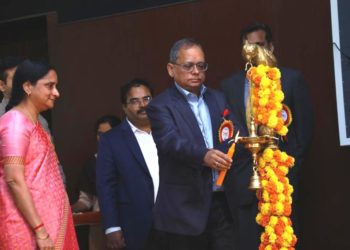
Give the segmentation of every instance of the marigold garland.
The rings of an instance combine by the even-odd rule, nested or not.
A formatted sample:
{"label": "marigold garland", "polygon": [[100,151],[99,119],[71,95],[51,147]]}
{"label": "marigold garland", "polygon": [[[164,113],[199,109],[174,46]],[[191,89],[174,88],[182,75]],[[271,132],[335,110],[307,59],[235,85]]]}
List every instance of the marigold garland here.
{"label": "marigold garland", "polygon": [[258,250],[272,250],[276,249],[293,250],[297,240],[292,227],[292,222],[289,217],[291,214],[292,196],[293,188],[286,176],[289,170],[294,164],[294,158],[279,150],[274,150],[267,147],[259,158],[258,167],[262,185],[262,189],[257,192],[259,213],[256,218],[258,224],[265,228],[265,229],[261,236],[261,243]]}
{"label": "marigold garland", "polygon": [[251,67],[247,73],[247,77],[252,85],[251,101],[253,114],[255,121],[258,125],[264,125],[275,130],[275,132],[282,136],[286,135],[289,129],[284,124],[281,113],[282,109],[282,102],[284,98],[284,94],[281,88],[281,73],[279,69],[275,67],[271,67],[261,64],[256,67]]}
{"label": "marigold garland", "polygon": [[[255,217],[258,224],[264,227],[264,231],[261,235],[261,243],[258,250],[294,250],[297,238],[292,227],[292,222],[290,217],[292,210],[292,200],[293,186],[289,184],[289,180],[287,176],[289,170],[294,164],[294,158],[285,153],[277,149],[266,148],[258,158],[258,169],[261,180],[262,189],[257,191],[259,214]],[[256,67],[251,67],[247,73],[247,78],[251,84],[251,100],[253,115],[255,121],[257,125],[263,125],[274,130],[279,135],[284,136],[288,133],[288,129],[282,118],[282,103],[284,96],[281,86],[281,71],[277,68],[261,64]]]}

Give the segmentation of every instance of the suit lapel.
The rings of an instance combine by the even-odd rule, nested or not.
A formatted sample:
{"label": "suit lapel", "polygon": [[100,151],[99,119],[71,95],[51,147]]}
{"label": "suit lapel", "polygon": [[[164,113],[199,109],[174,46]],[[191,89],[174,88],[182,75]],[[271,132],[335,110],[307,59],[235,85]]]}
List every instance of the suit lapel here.
{"label": "suit lapel", "polygon": [[140,167],[150,176],[151,176],[144,158],[140,147],[134,134],[131,128],[126,119],[125,119],[121,125],[123,131],[124,141],[138,162]]}
{"label": "suit lapel", "polygon": [[218,109],[220,108],[216,99],[215,96],[214,92],[213,92],[209,89],[208,88],[206,92],[204,95],[204,99],[208,107],[211,119],[212,129],[213,140],[214,146],[216,145],[218,140],[217,135],[218,130],[220,125],[221,119],[221,113],[224,111]]}
{"label": "suit lapel", "polygon": [[188,126],[190,130],[191,131],[192,131],[195,138],[200,138],[200,139],[205,146],[205,142],[202,134],[198,125],[197,119],[196,118],[192,110],[184,96],[178,91],[175,85],[173,85],[173,87],[169,90],[172,92],[171,95],[173,97],[172,101],[174,102],[175,106],[176,109],[181,111],[179,113],[182,115],[183,119]]}
{"label": "suit lapel", "polygon": [[231,106],[236,107],[236,115],[240,117],[238,117],[239,121],[243,121],[242,122],[241,126],[246,130],[247,133],[248,130],[246,122],[246,117],[245,98],[244,100],[245,92],[245,79],[246,81],[245,72],[241,71],[238,76],[237,80],[239,81],[235,82],[234,81],[234,86],[232,86],[234,90],[232,92],[233,98],[233,102],[235,102],[231,104]]}

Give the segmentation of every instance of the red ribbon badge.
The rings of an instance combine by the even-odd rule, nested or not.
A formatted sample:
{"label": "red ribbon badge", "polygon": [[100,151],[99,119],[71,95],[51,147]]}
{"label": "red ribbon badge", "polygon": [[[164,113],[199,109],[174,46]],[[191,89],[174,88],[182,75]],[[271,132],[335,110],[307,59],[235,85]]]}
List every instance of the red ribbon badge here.
{"label": "red ribbon badge", "polygon": [[223,122],[221,124],[219,128],[218,133],[219,142],[221,143],[226,140],[233,137],[234,130],[234,126],[232,122],[232,121],[226,119],[226,118],[229,114],[229,110],[227,109],[225,109],[222,114],[223,118]]}

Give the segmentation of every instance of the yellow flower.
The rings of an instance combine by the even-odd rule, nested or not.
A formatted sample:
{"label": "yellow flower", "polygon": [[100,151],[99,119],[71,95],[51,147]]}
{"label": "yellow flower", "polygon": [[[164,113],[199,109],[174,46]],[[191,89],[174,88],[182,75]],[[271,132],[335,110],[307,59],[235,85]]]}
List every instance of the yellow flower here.
{"label": "yellow flower", "polygon": [[293,193],[294,189],[292,185],[289,184],[288,187],[288,194],[289,194]]}
{"label": "yellow flower", "polygon": [[281,78],[281,74],[280,70],[276,67],[272,68],[277,71],[275,72],[276,74],[274,78],[275,79],[280,79]]}
{"label": "yellow flower", "polygon": [[272,175],[270,178],[270,182],[271,181],[277,185],[276,183],[278,182],[278,177],[276,175]]}
{"label": "yellow flower", "polygon": [[285,231],[289,233],[289,234],[293,234],[294,232],[293,228],[290,226],[286,226]]}
{"label": "yellow flower", "polygon": [[282,104],[278,102],[275,102],[276,110],[281,111],[282,109]]}
{"label": "yellow flower", "polygon": [[277,237],[278,236],[274,233],[271,233],[269,236],[269,241],[271,244],[275,244]]}
{"label": "yellow flower", "polygon": [[281,102],[284,100],[284,93],[280,90],[276,90],[275,93],[275,97],[276,101]]}
{"label": "yellow flower", "polygon": [[267,97],[269,97],[271,92],[270,89],[267,88],[262,91],[262,96]]}
{"label": "yellow flower", "polygon": [[278,215],[282,215],[284,210],[284,206],[283,203],[279,202],[277,202],[276,205],[276,214]]}
{"label": "yellow flower", "polygon": [[256,221],[259,225],[259,221],[260,222],[262,217],[261,213],[258,213],[256,217]]}
{"label": "yellow flower", "polygon": [[285,231],[282,235],[282,238],[286,241],[289,246],[292,240],[292,235],[286,232]]}
{"label": "yellow flower", "polygon": [[262,203],[261,210],[262,215],[268,215],[270,211],[270,203],[264,203],[263,205]]}
{"label": "yellow flower", "polygon": [[287,175],[289,170],[286,166],[279,166],[279,169],[284,173],[282,174]]}
{"label": "yellow flower", "polygon": [[285,202],[286,198],[287,197],[283,194],[278,194],[278,201],[282,203]]}
{"label": "yellow flower", "polygon": [[263,242],[264,238],[266,234],[267,233],[262,233],[260,237],[260,241]]}
{"label": "yellow flower", "polygon": [[268,183],[268,181],[266,180],[262,180],[261,183],[263,188],[265,188]]}
{"label": "yellow flower", "polygon": [[266,167],[266,174],[268,178],[273,178],[271,177],[275,176],[275,174],[271,167],[268,165]]}
{"label": "yellow flower", "polygon": [[263,199],[265,202],[269,202],[269,193],[268,192],[264,190],[263,193]]}
{"label": "yellow flower", "polygon": [[278,122],[278,120],[276,116],[272,115],[269,116],[271,117],[269,117],[267,126],[272,128],[276,127],[276,126]]}
{"label": "yellow flower", "polygon": [[281,156],[280,157],[282,162],[285,162],[288,158],[289,157],[287,153],[285,152],[281,152]]}
{"label": "yellow flower", "polygon": [[260,98],[259,101],[259,105],[262,106],[266,106],[268,102],[268,98],[264,97],[262,98]]}
{"label": "yellow flower", "polygon": [[263,153],[263,157],[265,161],[271,161],[269,160],[273,159],[273,155],[274,153],[272,149],[268,148],[266,149],[265,149]]}
{"label": "yellow flower", "polygon": [[277,161],[274,159],[272,159],[271,162],[271,166],[274,168],[276,168],[278,165]]}
{"label": "yellow flower", "polygon": [[285,126],[284,126],[278,131],[277,131],[279,135],[284,136],[288,133],[288,128]]}
{"label": "yellow flower", "polygon": [[272,228],[273,227],[277,224],[278,220],[279,219],[275,216],[271,216],[270,219],[269,224]]}
{"label": "yellow flower", "polygon": [[281,182],[277,182],[276,184],[276,188],[278,193],[282,193],[284,190],[284,186]]}
{"label": "yellow flower", "polygon": [[262,88],[269,88],[271,86],[272,82],[270,79],[265,76],[263,77],[262,78],[260,84]]}
{"label": "yellow flower", "polygon": [[268,224],[265,228],[265,231],[269,236],[274,233],[274,228],[269,225]]}
{"label": "yellow flower", "polygon": [[265,167],[265,163],[266,163],[264,159],[261,157],[258,158],[258,163],[259,167]]}
{"label": "yellow flower", "polygon": [[261,75],[266,75],[267,70],[268,72],[269,67],[265,65],[261,64],[259,64],[256,68],[257,73]]}

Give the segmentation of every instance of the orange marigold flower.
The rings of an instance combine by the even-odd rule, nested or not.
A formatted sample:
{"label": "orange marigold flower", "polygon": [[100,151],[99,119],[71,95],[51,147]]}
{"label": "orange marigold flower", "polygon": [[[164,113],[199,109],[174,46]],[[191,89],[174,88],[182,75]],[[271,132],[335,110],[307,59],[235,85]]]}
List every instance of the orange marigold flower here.
{"label": "orange marigold flower", "polygon": [[262,243],[267,245],[268,243],[269,245],[269,238],[268,234],[264,232],[263,234],[262,232],[262,242],[261,240]]}
{"label": "orange marigold flower", "polygon": [[293,233],[292,238],[291,246],[295,246],[295,245],[297,242],[297,238]]}
{"label": "orange marigold flower", "polygon": [[287,203],[284,203],[284,215],[286,216],[290,216],[291,214],[292,209],[291,211],[291,205]]}
{"label": "orange marigold flower", "polygon": [[259,250],[265,250],[266,245],[260,244],[259,246]]}
{"label": "orange marigold flower", "polygon": [[276,203],[278,199],[278,195],[275,193],[274,194],[270,194],[270,202],[272,203]]}
{"label": "orange marigold flower", "polygon": [[260,223],[261,226],[266,227],[264,226],[268,225],[270,216],[268,215],[262,215]]}
{"label": "orange marigold flower", "polygon": [[274,250],[279,250],[279,249],[276,245],[272,245],[271,249]]}
{"label": "orange marigold flower", "polygon": [[253,75],[252,78],[252,82],[257,85],[259,85],[261,81],[262,77],[259,75]]}
{"label": "orange marigold flower", "polygon": [[283,238],[279,235],[277,235],[276,243],[277,245],[281,246],[285,243],[284,242]]}
{"label": "orange marigold flower", "polygon": [[268,77],[272,80],[274,80],[276,76],[276,70],[272,68],[273,69],[270,69],[267,73]]}

